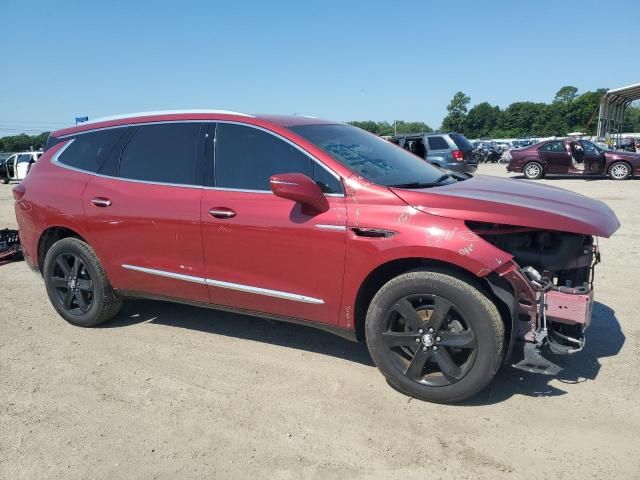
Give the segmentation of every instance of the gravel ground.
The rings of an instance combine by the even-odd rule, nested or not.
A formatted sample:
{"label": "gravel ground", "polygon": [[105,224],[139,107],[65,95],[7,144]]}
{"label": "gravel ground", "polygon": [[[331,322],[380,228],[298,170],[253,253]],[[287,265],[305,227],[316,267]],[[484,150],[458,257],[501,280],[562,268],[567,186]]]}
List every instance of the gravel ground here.
{"label": "gravel ground", "polygon": [[[503,368],[491,387],[463,406],[442,406],[411,400],[390,388],[373,365],[365,347],[310,328],[276,324],[259,319],[152,301],[129,301],[116,319],[100,328],[86,330],[68,325],[50,307],[41,279],[22,262],[0,266],[0,290],[3,295],[0,316],[0,478],[258,478],[281,479],[314,478],[488,478],[604,478],[640,478],[639,330],[635,300],[640,278],[639,222],[640,181],[586,180],[566,177],[541,181],[605,200],[617,213],[623,226],[612,239],[600,241],[604,261],[597,269],[595,313],[584,351],[560,360],[565,370],[555,379]],[[16,226],[9,186],[0,185],[0,226]],[[504,166],[482,165],[480,173],[505,176]]]}

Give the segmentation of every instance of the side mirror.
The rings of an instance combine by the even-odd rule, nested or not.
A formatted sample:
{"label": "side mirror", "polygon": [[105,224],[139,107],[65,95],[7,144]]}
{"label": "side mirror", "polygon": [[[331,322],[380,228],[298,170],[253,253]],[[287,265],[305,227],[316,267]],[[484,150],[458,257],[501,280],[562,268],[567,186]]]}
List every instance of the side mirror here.
{"label": "side mirror", "polygon": [[310,207],[319,213],[326,212],[330,208],[327,200],[320,188],[315,182],[304,174],[296,173],[287,173],[285,174],[277,174],[270,177],[270,184],[272,192],[279,197],[289,199]]}

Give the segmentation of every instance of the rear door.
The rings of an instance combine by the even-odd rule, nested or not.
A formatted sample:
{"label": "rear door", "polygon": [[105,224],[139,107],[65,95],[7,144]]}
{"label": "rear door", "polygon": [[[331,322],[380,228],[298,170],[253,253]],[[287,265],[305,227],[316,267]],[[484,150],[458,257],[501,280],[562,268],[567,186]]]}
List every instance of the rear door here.
{"label": "rear door", "polygon": [[439,135],[426,136],[427,142],[427,162],[436,164],[440,166],[444,166],[448,163],[452,162],[453,158],[451,154],[451,148],[445,138]]}
{"label": "rear door", "polygon": [[[225,306],[327,323],[338,323],[343,278],[346,241],[346,215],[344,190],[339,177],[287,140],[269,131],[248,125],[221,122],[215,127],[215,167],[208,167],[206,176],[213,187],[204,189],[201,209],[207,282],[212,303]],[[331,209],[323,213],[311,213],[294,201],[276,197],[271,191],[268,177],[278,173],[302,173],[314,179],[323,188]]]}
{"label": "rear door", "polygon": [[207,124],[192,122],[169,122],[132,127],[100,169],[101,176],[94,176],[87,185],[82,198],[94,242],[114,288],[158,296],[205,302],[209,301],[205,280],[200,213],[200,202],[202,190],[201,168]]}
{"label": "rear door", "polygon": [[570,155],[566,149],[563,141],[551,141],[544,144],[538,149],[539,157],[545,166],[546,173],[569,173],[571,160]]}

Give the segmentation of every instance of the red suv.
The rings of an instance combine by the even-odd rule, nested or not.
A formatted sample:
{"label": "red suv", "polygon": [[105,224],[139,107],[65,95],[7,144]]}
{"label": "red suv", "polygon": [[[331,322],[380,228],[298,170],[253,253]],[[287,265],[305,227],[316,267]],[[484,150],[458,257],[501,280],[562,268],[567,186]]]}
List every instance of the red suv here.
{"label": "red suv", "polygon": [[534,372],[553,373],[559,368],[544,357],[545,352],[572,353],[582,349],[593,297],[593,267],[599,256],[593,236],[609,237],[620,227],[616,216],[605,204],[567,191],[521,181],[455,173],[434,167],[394,144],[349,125],[301,116],[254,116],[222,111],[162,112],[107,118],[51,133],[44,155],[21,184],[14,188],[15,206],[26,261],[43,275],[48,295],[59,315],[74,325],[90,327],[115,317],[124,298],[141,297],[176,301],[309,325],[367,343],[372,358],[392,386],[409,395],[434,402],[458,402],[473,395],[487,385],[503,362]]}

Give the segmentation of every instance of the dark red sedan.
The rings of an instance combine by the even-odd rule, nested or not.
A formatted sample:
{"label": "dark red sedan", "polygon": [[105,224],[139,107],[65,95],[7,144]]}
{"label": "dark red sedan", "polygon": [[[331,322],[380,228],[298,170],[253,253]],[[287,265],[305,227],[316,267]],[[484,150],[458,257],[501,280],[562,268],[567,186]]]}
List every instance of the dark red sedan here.
{"label": "dark red sedan", "polygon": [[626,152],[606,150],[587,140],[563,139],[556,139],[538,143],[525,148],[510,150],[511,157],[506,171],[522,173],[526,179],[538,179],[548,174],[579,175],[606,175],[615,180],[623,180],[640,173],[640,154]]}

